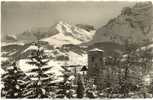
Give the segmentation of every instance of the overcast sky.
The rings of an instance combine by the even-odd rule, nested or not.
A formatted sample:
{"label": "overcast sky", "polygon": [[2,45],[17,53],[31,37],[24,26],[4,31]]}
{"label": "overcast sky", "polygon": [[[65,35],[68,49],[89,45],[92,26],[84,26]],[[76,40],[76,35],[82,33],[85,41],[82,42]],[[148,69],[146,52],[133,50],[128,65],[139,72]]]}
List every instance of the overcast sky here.
{"label": "overcast sky", "polygon": [[30,29],[34,27],[49,27],[61,20],[67,22],[71,24],[88,24],[93,25],[97,28],[107,23],[108,20],[115,17],[120,14],[121,9],[124,7],[128,6],[132,6],[136,3],[132,2],[9,2],[10,3],[2,3],[2,14],[2,38],[5,34],[20,33],[26,30]]}

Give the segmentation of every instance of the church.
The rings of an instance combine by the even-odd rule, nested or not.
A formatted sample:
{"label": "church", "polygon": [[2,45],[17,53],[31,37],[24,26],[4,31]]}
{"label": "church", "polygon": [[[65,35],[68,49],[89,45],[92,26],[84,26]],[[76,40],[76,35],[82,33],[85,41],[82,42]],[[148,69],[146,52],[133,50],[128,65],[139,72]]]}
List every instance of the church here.
{"label": "church", "polygon": [[116,81],[117,83],[118,75],[117,77],[116,72],[115,70],[111,70],[113,69],[112,66],[107,65],[106,67],[104,56],[104,51],[100,49],[96,48],[89,50],[88,53],[88,67],[87,76],[89,80],[91,79],[93,80],[95,85],[97,85],[97,89],[99,89],[99,90],[103,89],[108,86],[113,85]]}

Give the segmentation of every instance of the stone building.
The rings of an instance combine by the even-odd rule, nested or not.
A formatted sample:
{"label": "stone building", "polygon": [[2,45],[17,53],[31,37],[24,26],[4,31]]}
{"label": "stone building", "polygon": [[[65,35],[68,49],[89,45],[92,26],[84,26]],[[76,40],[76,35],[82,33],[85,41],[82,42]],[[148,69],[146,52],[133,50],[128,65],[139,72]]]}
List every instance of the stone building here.
{"label": "stone building", "polygon": [[103,70],[105,70],[104,66],[105,68],[104,63],[103,57],[104,55],[104,51],[97,48],[95,48],[88,51],[88,69],[87,76],[88,74],[88,79],[92,79],[94,80],[94,84],[97,85],[97,89],[102,89],[104,86],[105,81],[104,83],[105,79],[104,81],[105,77],[104,79],[105,76],[104,75],[106,71]]}

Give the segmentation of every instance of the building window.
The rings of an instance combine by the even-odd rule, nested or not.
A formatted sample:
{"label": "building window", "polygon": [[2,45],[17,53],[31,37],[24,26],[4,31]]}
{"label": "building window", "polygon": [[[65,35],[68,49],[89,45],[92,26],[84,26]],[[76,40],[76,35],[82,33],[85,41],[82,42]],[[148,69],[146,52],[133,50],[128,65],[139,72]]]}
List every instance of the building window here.
{"label": "building window", "polygon": [[94,57],[93,58],[92,56],[91,61],[94,62]]}

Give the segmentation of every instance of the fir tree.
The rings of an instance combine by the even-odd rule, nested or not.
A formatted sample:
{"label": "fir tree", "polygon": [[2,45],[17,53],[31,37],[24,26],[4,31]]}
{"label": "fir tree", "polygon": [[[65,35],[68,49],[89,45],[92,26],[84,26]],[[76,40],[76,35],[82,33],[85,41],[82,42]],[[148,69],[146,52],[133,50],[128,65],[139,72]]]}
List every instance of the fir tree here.
{"label": "fir tree", "polygon": [[[147,87],[144,81],[144,78],[143,77],[147,75],[151,76],[152,64],[153,55],[152,52],[152,48],[146,48],[145,50],[141,50],[140,53],[140,58],[142,59],[141,64],[142,62],[141,68],[142,66],[142,72],[143,74],[141,78],[142,80],[142,84],[141,88],[143,89],[141,89],[143,93],[145,99],[147,97],[146,94],[150,92],[150,89],[151,87],[148,88],[148,85]],[[152,85],[151,80],[150,78],[150,84],[151,82],[150,87]]]}
{"label": "fir tree", "polygon": [[97,96],[97,88],[95,84],[94,85],[94,80],[90,79],[89,79],[86,85],[85,89],[86,93],[86,97],[91,98],[96,98]]}
{"label": "fir tree", "polygon": [[9,67],[4,75],[2,75],[2,81],[4,84],[4,89],[3,87],[1,93],[2,97],[11,98],[22,98],[24,94],[23,93],[23,89],[24,91],[26,84],[27,86],[27,83],[29,80],[27,76],[16,66],[16,62],[15,61],[12,65],[12,66]]}
{"label": "fir tree", "polygon": [[44,50],[39,46],[41,45],[37,44],[35,45],[39,48],[38,49],[32,56],[31,54],[31,61],[29,62],[28,63],[37,67],[29,71],[31,73],[35,73],[35,75],[31,75],[30,77],[31,79],[33,78],[36,80],[33,80],[28,84],[26,88],[27,88],[25,92],[24,90],[25,93],[25,96],[29,98],[48,98],[52,95],[50,94],[53,90],[52,91],[53,87],[53,84],[51,82],[53,79],[53,75],[51,73],[47,73],[45,72],[51,69],[51,67],[46,67],[46,65],[47,65],[49,61],[47,56],[45,55]]}
{"label": "fir tree", "polygon": [[82,80],[81,75],[79,75],[77,83],[78,86],[77,87],[76,94],[77,92],[77,98],[83,98],[84,96],[84,85]]}
{"label": "fir tree", "polygon": [[71,74],[68,70],[64,70],[63,73],[63,78],[64,78],[63,82],[61,82],[58,86],[58,90],[56,95],[58,95],[55,97],[60,98],[65,98],[63,97],[72,98],[73,97],[73,93],[72,89],[73,91],[72,82],[69,80],[68,80]]}
{"label": "fir tree", "polygon": [[135,52],[137,48],[137,44],[132,42],[132,41],[127,40],[126,42],[125,40],[125,45],[124,50],[125,48],[125,52],[127,55],[126,60],[124,64],[122,64],[123,70],[124,70],[122,75],[124,76],[121,76],[122,78],[120,82],[119,81],[120,89],[119,91],[121,94],[122,92],[124,97],[128,97],[130,87],[129,83],[130,84],[129,78],[131,77],[129,77],[130,71],[131,69],[132,71],[132,66],[136,65],[135,64],[134,60],[136,60],[134,58]]}

